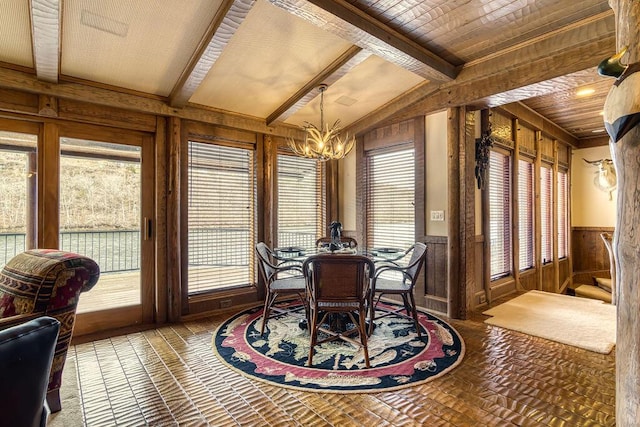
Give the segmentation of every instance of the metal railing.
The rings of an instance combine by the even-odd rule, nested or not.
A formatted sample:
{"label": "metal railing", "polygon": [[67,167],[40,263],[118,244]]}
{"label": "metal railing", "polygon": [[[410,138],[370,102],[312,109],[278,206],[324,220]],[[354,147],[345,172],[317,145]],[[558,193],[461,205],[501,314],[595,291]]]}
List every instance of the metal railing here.
{"label": "metal railing", "polygon": [[[140,230],[103,230],[101,231],[72,231],[60,233],[60,250],[80,253],[93,259],[100,265],[101,273],[133,271],[140,269]],[[254,249],[249,247],[250,237],[250,230],[229,228],[201,228],[189,230],[189,265],[224,266],[248,266]],[[26,237],[24,233],[0,233],[0,267],[4,266],[12,257],[26,249]],[[305,248],[315,247],[316,236],[312,233],[294,232],[280,232],[278,238],[279,246],[299,246]]]}

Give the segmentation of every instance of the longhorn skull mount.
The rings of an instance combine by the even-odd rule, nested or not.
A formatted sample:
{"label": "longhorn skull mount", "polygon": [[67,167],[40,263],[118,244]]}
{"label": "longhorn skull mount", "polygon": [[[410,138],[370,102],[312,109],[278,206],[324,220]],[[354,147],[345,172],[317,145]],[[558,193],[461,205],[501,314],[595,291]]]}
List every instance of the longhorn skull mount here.
{"label": "longhorn skull mount", "polygon": [[612,200],[612,192],[617,188],[617,177],[614,165],[612,160],[606,158],[590,161],[583,158],[586,163],[597,167],[596,175],[594,179],[594,185],[600,190],[609,193],[609,200]]}

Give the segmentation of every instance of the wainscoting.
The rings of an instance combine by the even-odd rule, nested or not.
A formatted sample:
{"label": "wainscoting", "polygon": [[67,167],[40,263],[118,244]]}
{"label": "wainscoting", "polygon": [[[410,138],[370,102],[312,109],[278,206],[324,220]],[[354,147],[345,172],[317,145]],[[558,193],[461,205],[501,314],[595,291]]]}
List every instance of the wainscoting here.
{"label": "wainscoting", "polygon": [[592,284],[591,276],[602,277],[609,277],[610,262],[608,253],[600,234],[604,232],[613,233],[615,228],[609,227],[573,227],[571,235],[573,266],[573,278],[574,282]]}

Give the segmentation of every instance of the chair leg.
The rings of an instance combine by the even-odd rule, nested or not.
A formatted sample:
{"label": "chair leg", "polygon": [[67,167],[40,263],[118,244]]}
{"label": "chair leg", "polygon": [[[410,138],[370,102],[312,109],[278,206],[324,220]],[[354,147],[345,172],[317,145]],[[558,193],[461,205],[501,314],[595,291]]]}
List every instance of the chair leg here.
{"label": "chair leg", "polygon": [[61,409],[61,405],[59,389],[55,389],[47,392],[46,397],[47,404],[52,414],[60,411]]}
{"label": "chair leg", "polygon": [[310,312],[311,323],[309,324],[310,340],[310,346],[308,360],[308,366],[311,367],[312,365],[313,356],[314,352],[314,348],[316,344],[317,338],[317,313],[315,309],[311,307]]}
{"label": "chair leg", "polygon": [[374,323],[375,317],[375,306],[376,308],[375,294],[372,293],[369,299],[369,322],[368,335],[371,336],[375,327]]}
{"label": "chair leg", "polygon": [[415,300],[413,293],[410,293],[409,296],[411,303],[412,310],[412,314],[414,321],[415,328],[419,338],[421,338],[421,329],[419,325]]}
{"label": "chair leg", "polygon": [[365,364],[366,368],[370,368],[370,364],[368,350],[367,333],[367,329],[365,321],[366,310],[362,308],[359,311],[359,321],[360,325],[359,328],[359,332],[361,340],[360,340],[363,348],[365,360]]}
{"label": "chair leg", "polygon": [[270,312],[271,305],[273,304],[273,300],[275,297],[268,291],[270,290],[266,290],[265,301],[263,311],[263,319],[261,329],[261,337],[264,333],[265,327],[267,323]]}

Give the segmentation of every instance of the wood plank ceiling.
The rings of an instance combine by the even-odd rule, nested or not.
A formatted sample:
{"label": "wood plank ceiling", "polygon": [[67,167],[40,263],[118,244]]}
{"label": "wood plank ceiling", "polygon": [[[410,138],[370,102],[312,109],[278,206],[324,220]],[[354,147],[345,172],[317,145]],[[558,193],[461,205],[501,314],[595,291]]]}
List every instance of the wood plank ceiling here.
{"label": "wood plank ceiling", "polygon": [[[518,101],[565,129],[576,146],[602,135],[602,106],[612,80],[598,76],[595,69],[598,63],[615,52],[615,20],[606,0],[378,0],[194,0],[187,2],[156,0],[132,3],[127,0],[7,0],[0,15],[0,86],[11,87],[18,71],[35,75],[37,80],[55,85],[70,82],[147,96],[175,110],[199,107],[261,122],[276,134],[319,119],[318,84],[329,84],[325,97],[326,122],[340,119],[350,132],[363,132],[382,122],[459,105],[496,106]],[[576,91],[593,87],[591,96],[577,98]]]}

